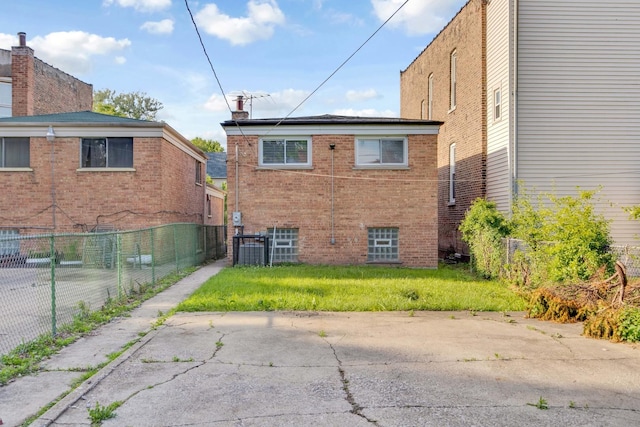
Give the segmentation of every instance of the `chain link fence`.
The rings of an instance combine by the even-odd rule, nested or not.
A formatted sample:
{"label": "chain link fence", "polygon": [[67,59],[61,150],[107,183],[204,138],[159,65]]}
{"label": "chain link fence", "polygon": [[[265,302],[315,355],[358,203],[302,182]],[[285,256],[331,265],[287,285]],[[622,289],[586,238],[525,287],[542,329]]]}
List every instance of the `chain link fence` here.
{"label": "chain link fence", "polygon": [[[615,260],[622,262],[626,268],[626,272],[629,277],[640,277],[640,247],[636,246],[622,245],[612,245],[608,247]],[[525,242],[519,239],[508,238],[503,240],[506,250],[506,262],[509,263],[517,250],[524,252],[527,252],[527,246]],[[551,242],[543,242],[543,244],[554,244]]]}
{"label": "chain link fence", "polygon": [[0,354],[5,354],[22,343],[30,341],[44,334],[56,334],[59,328],[72,322],[75,316],[84,310],[96,311],[110,300],[119,298],[138,291],[145,285],[155,285],[157,281],[170,274],[211,259],[219,259],[226,256],[226,227],[189,224],[172,224],[164,226],[132,231],[24,236],[8,233],[0,233]]}

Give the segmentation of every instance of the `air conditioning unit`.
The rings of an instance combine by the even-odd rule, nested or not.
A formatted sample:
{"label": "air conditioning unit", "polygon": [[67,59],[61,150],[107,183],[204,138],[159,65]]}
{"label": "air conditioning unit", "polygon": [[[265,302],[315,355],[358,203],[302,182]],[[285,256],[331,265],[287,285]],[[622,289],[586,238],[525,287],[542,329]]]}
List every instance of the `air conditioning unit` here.
{"label": "air conditioning unit", "polygon": [[243,265],[265,265],[265,249],[264,245],[260,243],[256,243],[252,242],[252,243],[241,244],[239,248],[238,259],[238,264]]}

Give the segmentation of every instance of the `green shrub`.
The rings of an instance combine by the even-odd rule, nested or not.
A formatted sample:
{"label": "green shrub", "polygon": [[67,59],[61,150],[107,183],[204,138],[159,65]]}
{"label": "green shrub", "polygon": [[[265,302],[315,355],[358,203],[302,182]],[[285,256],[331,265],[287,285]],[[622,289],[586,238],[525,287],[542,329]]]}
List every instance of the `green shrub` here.
{"label": "green shrub", "polygon": [[505,248],[502,239],[509,234],[509,227],[508,222],[502,213],[498,211],[495,203],[481,198],[475,200],[467,212],[460,226],[463,240],[468,243],[473,259],[474,265],[478,272],[487,278],[494,278],[500,275],[505,253]]}
{"label": "green shrub", "polygon": [[640,308],[636,307],[627,307],[620,311],[618,330],[618,334],[621,340],[631,342],[636,342],[640,341]]}

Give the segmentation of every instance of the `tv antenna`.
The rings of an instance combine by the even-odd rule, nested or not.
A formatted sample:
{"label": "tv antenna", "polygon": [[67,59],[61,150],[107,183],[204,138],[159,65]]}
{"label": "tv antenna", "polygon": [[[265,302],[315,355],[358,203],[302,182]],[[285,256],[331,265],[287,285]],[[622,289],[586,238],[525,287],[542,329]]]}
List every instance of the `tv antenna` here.
{"label": "tv antenna", "polygon": [[235,92],[228,94],[234,96],[242,95],[244,99],[245,99],[249,106],[249,118],[252,118],[253,100],[262,98],[271,97],[271,95],[267,93],[253,93],[245,91],[237,91],[239,92]]}

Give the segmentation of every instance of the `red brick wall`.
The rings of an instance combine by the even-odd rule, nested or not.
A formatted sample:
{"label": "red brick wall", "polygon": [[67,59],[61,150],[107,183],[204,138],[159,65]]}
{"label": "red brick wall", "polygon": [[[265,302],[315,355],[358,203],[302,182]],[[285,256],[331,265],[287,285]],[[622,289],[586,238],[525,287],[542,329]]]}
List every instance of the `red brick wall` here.
{"label": "red brick wall", "polygon": [[[230,248],[233,234],[231,214],[236,209],[235,166],[235,146],[239,143],[239,203],[246,234],[264,232],[269,228],[299,228],[299,262],[335,264],[362,264],[367,262],[368,227],[399,227],[399,248],[401,265],[416,267],[437,267],[436,148],[437,135],[408,136],[409,170],[355,170],[355,135],[312,135],[312,170],[261,170],[257,168],[259,137],[228,136],[228,199]],[[330,144],[335,144],[334,157],[334,196],[333,200],[335,244],[331,244],[331,213],[332,205],[331,182],[331,155]]]}
{"label": "red brick wall", "polygon": [[34,115],[91,110],[93,98],[93,86],[83,82],[49,65],[34,57],[34,52],[30,47],[12,47],[12,62],[11,66],[12,82],[12,116]]}
{"label": "red brick wall", "polygon": [[[439,248],[442,253],[452,251],[468,253],[466,246],[460,239],[459,225],[471,203],[478,197],[484,197],[486,190],[486,92],[484,32],[486,14],[483,0],[471,0],[401,75],[401,118],[421,118],[421,101],[428,102],[428,77],[433,72],[434,80],[433,120],[444,121],[438,137],[438,176]],[[449,202],[449,148],[452,143],[456,143],[456,201],[452,206]],[[450,112],[450,54],[455,50],[457,54],[457,97],[456,108]]]}
{"label": "red brick wall", "polygon": [[[55,153],[54,178],[56,202],[56,232],[76,232],[90,230],[98,224],[109,224],[118,229],[134,229],[176,222],[192,222],[201,223],[204,206],[204,187],[195,185],[195,160],[161,138],[134,138],[134,171],[79,171],[80,138],[57,138],[54,143]],[[51,144],[43,138],[31,138],[31,171],[0,171],[4,189],[0,194],[0,226],[31,227],[26,232],[37,232],[37,227],[52,227],[51,156]]]}

